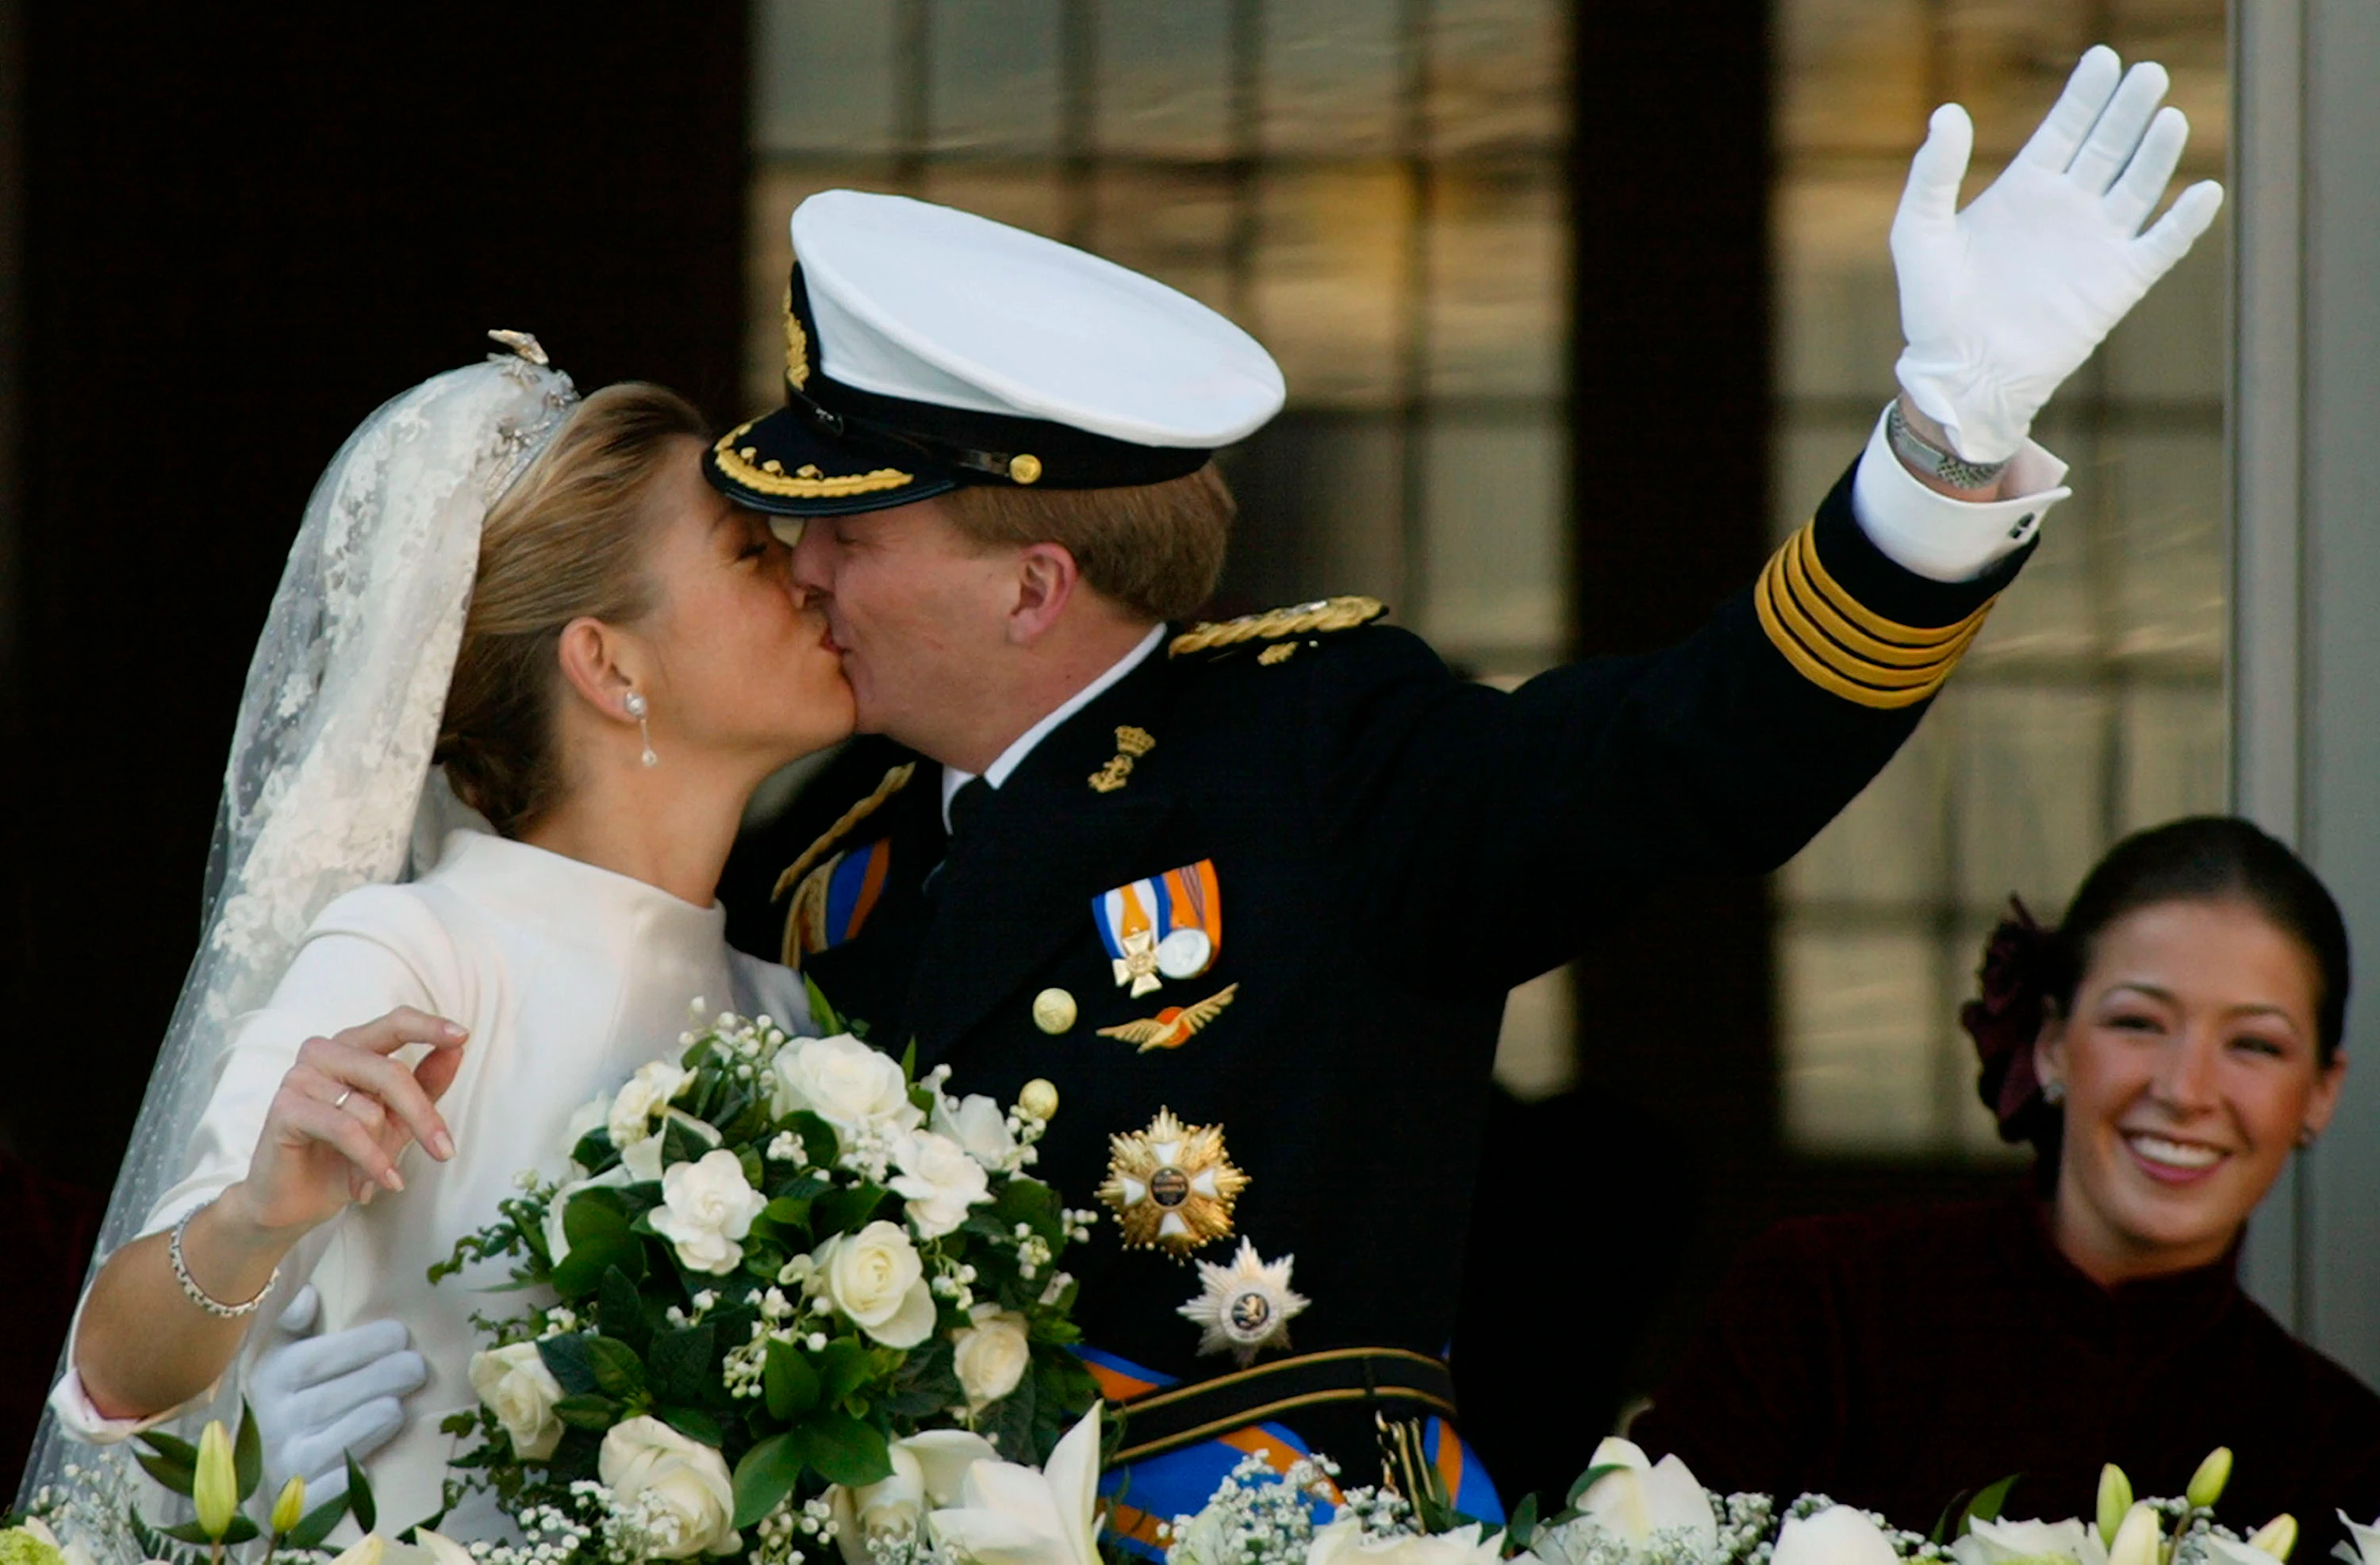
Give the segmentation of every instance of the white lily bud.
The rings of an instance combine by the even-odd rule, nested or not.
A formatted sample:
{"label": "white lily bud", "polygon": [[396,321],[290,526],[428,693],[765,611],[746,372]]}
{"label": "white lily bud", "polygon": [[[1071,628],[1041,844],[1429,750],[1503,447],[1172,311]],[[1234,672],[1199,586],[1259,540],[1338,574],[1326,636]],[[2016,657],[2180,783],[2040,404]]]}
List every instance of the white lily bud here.
{"label": "white lily bud", "polygon": [[2099,1481],[2096,1501],[2096,1525],[2102,1547],[2112,1547],[2118,1530],[2133,1504],[2133,1491],[2126,1474],[2113,1462],[2103,1466]]}
{"label": "white lily bud", "polygon": [[2161,1565],[2162,1534],[2160,1520],[2153,1508],[2144,1501],[2131,1506],[2123,1517],[2108,1549],[2107,1565]]}
{"label": "white lily bud", "polygon": [[2275,1517],[2248,1539],[2249,1546],[2277,1559],[2286,1561],[2293,1550],[2298,1539],[2298,1523],[2292,1515],[2285,1512]]}
{"label": "white lily bud", "polygon": [[2232,1470],[2233,1453],[2228,1447],[2217,1447],[2202,1461],[2187,1486],[2185,1497],[2192,1506],[2198,1509],[2210,1509],[2216,1503],[2228,1484]]}

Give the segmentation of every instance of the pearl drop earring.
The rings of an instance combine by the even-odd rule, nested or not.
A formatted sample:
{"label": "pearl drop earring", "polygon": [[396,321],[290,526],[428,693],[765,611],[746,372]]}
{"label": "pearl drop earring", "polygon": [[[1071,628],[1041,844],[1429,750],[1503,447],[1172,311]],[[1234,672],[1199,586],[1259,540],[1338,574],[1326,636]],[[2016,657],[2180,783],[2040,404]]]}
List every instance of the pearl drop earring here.
{"label": "pearl drop earring", "polygon": [[625,698],[624,705],[627,714],[638,722],[643,745],[640,759],[643,766],[650,768],[657,766],[659,758],[651,746],[649,722],[649,703],[642,694],[632,689]]}

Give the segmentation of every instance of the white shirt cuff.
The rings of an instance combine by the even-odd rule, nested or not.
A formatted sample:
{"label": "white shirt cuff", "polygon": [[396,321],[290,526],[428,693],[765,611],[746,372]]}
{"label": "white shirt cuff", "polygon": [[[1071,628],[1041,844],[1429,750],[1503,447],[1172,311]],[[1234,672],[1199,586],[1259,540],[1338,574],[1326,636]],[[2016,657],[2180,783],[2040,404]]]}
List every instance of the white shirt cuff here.
{"label": "white shirt cuff", "polygon": [[2026,440],[2003,475],[2008,485],[2018,491],[2015,497],[1985,502],[1962,502],[1930,489],[1909,472],[1889,447],[1884,416],[1880,414],[1853,480],[1852,509],[1863,532],[1886,557],[1916,575],[1945,584],[1974,580],[2032,540],[2051,506],[2072,493],[2063,483],[2069,465],[2036,443]]}
{"label": "white shirt cuff", "polygon": [[174,1408],[142,1418],[110,1419],[93,1406],[77,1370],[70,1365],[48,1398],[48,1406],[56,1418],[59,1428],[69,1438],[87,1444],[104,1445],[122,1442],[175,1417],[183,1409]]}

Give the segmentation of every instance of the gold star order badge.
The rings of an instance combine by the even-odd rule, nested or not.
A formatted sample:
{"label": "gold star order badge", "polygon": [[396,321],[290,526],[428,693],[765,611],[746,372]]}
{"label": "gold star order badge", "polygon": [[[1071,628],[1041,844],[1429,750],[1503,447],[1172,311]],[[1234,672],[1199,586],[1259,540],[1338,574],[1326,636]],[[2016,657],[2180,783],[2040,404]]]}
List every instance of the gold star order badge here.
{"label": "gold star order badge", "polygon": [[1096,1194],[1114,1212],[1127,1247],[1160,1247],[1178,1257],[1232,1232],[1232,1208],[1250,1178],[1229,1160],[1220,1126],[1185,1126],[1170,1110],[1161,1109],[1145,1130],[1111,1136],[1111,1153],[1107,1178]]}

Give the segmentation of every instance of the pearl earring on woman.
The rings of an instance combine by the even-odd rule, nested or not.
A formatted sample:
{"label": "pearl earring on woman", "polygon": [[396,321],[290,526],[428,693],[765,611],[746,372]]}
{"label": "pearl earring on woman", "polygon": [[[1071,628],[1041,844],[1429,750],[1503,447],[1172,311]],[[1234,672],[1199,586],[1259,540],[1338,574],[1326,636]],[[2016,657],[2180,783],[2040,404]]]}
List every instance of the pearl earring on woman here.
{"label": "pearl earring on woman", "polygon": [[643,766],[652,768],[658,764],[658,757],[651,746],[649,723],[649,703],[642,694],[632,689],[625,696],[624,705],[627,714],[638,722],[643,745],[640,759]]}
{"label": "pearl earring on woman", "polygon": [[2067,1094],[2066,1086],[2062,1080],[2051,1079],[2042,1084],[2041,1094],[2044,1100],[2051,1106],[2062,1105]]}

